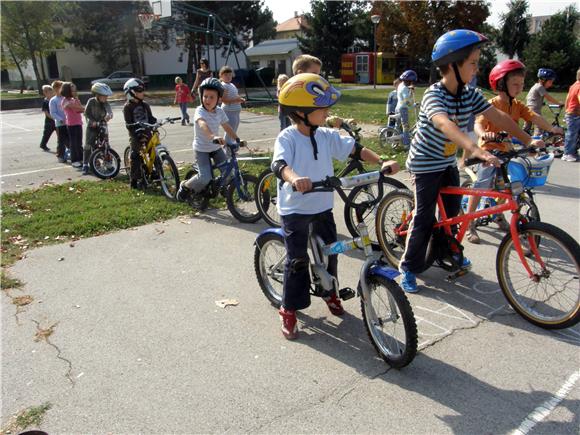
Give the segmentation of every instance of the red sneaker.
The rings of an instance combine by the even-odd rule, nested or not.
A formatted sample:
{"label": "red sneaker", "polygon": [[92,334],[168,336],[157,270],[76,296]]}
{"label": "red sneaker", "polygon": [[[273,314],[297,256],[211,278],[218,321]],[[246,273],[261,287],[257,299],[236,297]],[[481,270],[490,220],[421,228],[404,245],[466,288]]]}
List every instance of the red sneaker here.
{"label": "red sneaker", "polygon": [[296,313],[295,311],[286,310],[285,308],[281,307],[279,311],[280,318],[282,323],[282,327],[281,329],[283,334],[286,339],[291,340],[296,339],[298,334],[297,322]]}
{"label": "red sneaker", "polygon": [[334,292],[332,296],[324,298],[324,300],[326,303],[329,309],[332,314],[338,316],[342,316],[345,312],[344,308],[342,306],[341,301]]}

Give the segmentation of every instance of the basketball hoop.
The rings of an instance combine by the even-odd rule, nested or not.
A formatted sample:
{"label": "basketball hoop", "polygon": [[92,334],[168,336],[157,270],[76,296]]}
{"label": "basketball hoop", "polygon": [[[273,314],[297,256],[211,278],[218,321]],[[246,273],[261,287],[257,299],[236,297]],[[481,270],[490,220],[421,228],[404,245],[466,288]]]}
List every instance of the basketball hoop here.
{"label": "basketball hoop", "polygon": [[138,17],[140,22],[142,26],[145,30],[150,30],[152,27],[153,21],[158,19],[160,17],[154,14],[139,14]]}

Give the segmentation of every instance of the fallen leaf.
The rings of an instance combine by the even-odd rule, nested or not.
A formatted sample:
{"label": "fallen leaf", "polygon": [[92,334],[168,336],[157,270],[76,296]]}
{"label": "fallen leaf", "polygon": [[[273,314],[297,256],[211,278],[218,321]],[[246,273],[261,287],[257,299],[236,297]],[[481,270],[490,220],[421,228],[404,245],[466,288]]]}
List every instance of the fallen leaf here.
{"label": "fallen leaf", "polygon": [[20,306],[24,306],[30,304],[33,300],[33,299],[30,295],[26,295],[24,296],[16,297],[12,299],[12,303],[15,305]]}
{"label": "fallen leaf", "polygon": [[225,300],[221,300],[215,301],[215,302],[218,307],[225,308],[228,306],[237,306],[239,303],[240,302],[235,299],[223,299]]}
{"label": "fallen leaf", "polygon": [[60,257],[59,259],[58,257],[58,261],[64,261],[64,257]]}

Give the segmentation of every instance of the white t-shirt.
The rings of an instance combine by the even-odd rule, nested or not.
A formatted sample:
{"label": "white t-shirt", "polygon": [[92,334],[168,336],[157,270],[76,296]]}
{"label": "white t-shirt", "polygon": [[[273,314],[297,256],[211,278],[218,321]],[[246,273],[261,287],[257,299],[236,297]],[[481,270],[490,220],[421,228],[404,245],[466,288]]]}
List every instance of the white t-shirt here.
{"label": "white t-shirt", "polygon": [[413,101],[413,97],[412,90],[406,86],[404,82],[401,82],[397,88],[397,105],[395,110],[398,111],[402,108],[406,108],[408,109],[412,107]]}
{"label": "white t-shirt", "polygon": [[[229,99],[233,99],[239,97],[239,93],[237,87],[232,83],[227,83],[222,81],[221,83],[224,88],[224,97]],[[222,108],[226,111],[241,111],[241,103],[234,103],[230,104],[222,103]]]}
{"label": "white t-shirt", "polygon": [[[196,108],[194,116],[194,132],[193,147],[194,151],[211,152],[215,151],[221,147],[220,143],[215,145],[212,141],[214,136],[219,136],[219,126],[229,121],[223,109],[216,107],[215,112],[209,112],[201,105]],[[207,124],[212,134],[209,138],[200,127],[197,122],[199,119],[203,119]]]}
{"label": "white t-shirt", "polygon": [[[293,170],[297,174],[303,177],[309,177],[313,182],[323,180],[328,176],[334,175],[333,164],[333,159],[344,161],[352,152],[354,145],[354,139],[347,136],[340,136],[337,130],[326,128],[318,128],[315,135],[318,151],[318,159],[314,159],[313,147],[309,136],[306,136],[299,132],[295,125],[283,130],[277,137],[274,148],[273,161],[284,160]],[[280,215],[299,214],[311,215],[320,213],[333,208],[334,198],[333,192],[319,192],[305,194],[293,191],[291,184],[278,180],[278,195],[277,210]]]}

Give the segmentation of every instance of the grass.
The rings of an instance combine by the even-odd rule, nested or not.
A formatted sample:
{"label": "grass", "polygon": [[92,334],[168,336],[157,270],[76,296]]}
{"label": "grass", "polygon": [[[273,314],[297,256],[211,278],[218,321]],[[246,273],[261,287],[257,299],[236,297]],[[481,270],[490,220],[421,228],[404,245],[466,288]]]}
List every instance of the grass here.
{"label": "grass", "polygon": [[1,91],[0,94],[0,100],[8,100],[23,99],[38,98],[42,98],[42,94],[41,96],[37,91],[26,91],[22,94],[19,92],[13,92]]}
{"label": "grass", "polygon": [[31,426],[35,427],[39,427],[47,411],[52,408],[52,404],[46,402],[39,406],[27,408],[19,412],[0,430],[0,434],[17,433]]}

